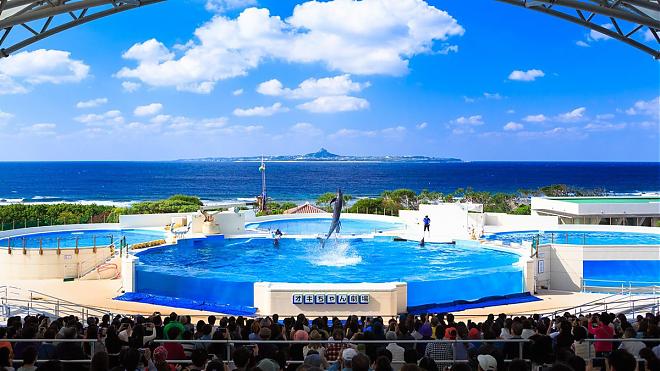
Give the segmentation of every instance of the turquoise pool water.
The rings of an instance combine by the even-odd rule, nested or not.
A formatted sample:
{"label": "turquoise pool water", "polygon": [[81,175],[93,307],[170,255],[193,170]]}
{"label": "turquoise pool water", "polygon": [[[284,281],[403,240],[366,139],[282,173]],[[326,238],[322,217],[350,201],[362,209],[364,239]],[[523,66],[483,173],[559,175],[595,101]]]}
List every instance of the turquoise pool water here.
{"label": "turquoise pool water", "polygon": [[[245,224],[247,229],[254,229],[266,231],[273,231],[279,228],[284,234],[297,235],[309,235],[324,234],[328,232],[332,219],[328,217],[326,218],[294,219],[269,221]],[[406,225],[402,223],[390,222],[357,219],[341,218],[341,234],[364,234],[395,230],[405,229]]]}
{"label": "turquoise pool water", "polygon": [[483,237],[488,240],[497,240],[509,244],[513,242],[518,243],[525,241],[532,241],[533,237],[540,236],[540,243],[546,243],[584,245],[660,245],[660,234],[620,232],[587,231],[521,231],[517,232],[510,232],[494,233]]}
{"label": "turquoise pool water", "polygon": [[126,237],[126,243],[131,244],[145,242],[165,238],[165,233],[157,231],[136,229],[125,229],[123,230],[89,230],[67,231],[49,232],[19,235],[12,237],[0,238],[0,248],[10,246],[16,248],[21,248],[24,246],[28,248],[39,248],[40,244],[44,248],[57,248],[59,239],[59,246],[62,248],[70,248],[76,246],[76,240],[79,247],[90,247],[94,245],[99,246],[109,245],[113,242],[119,241],[122,237]]}
{"label": "turquoise pool water", "polygon": [[323,249],[317,239],[282,239],[277,248],[271,239],[225,239],[217,238],[181,241],[176,245],[163,246],[138,253],[139,261],[136,271],[138,292],[175,297],[183,297],[226,304],[252,305],[253,282],[326,283],[392,282],[399,281],[408,282],[408,305],[417,305],[447,302],[460,299],[471,300],[489,296],[522,292],[522,269],[515,264],[520,259],[516,254],[450,244],[427,244],[422,248],[415,242],[398,242],[390,238],[330,240]]}

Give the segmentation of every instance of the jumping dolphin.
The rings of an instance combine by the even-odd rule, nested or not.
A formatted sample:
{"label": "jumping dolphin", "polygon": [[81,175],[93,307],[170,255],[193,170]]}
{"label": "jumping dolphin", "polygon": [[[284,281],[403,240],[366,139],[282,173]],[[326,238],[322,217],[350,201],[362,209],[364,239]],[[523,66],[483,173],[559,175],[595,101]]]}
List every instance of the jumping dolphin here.
{"label": "jumping dolphin", "polygon": [[335,233],[339,233],[341,228],[340,216],[344,203],[343,194],[341,190],[342,189],[338,189],[335,197],[329,202],[333,207],[333,217],[331,225],[328,233],[326,237],[322,242],[322,247],[323,247],[334,231]]}

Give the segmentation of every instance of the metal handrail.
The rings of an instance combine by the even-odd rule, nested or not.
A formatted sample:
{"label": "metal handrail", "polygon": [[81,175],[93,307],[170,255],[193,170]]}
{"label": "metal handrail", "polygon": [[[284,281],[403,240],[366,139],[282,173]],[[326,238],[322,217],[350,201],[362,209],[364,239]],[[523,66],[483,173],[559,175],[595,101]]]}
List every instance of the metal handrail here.
{"label": "metal handrail", "polygon": [[[224,363],[231,363],[231,346],[235,344],[247,344],[251,345],[266,344],[310,344],[314,343],[325,344],[346,344],[350,345],[361,344],[380,344],[387,343],[404,344],[435,343],[448,343],[453,345],[467,343],[518,343],[518,355],[516,359],[522,359],[529,362],[529,359],[522,358],[524,349],[523,344],[532,342],[532,340],[522,339],[477,339],[463,340],[459,339],[453,340],[440,339],[418,340],[355,340],[343,339],[339,341],[335,340],[236,340],[229,339],[219,340],[171,340],[157,339],[153,341],[156,343],[176,343],[199,344],[222,344],[226,345],[227,353],[227,358],[221,361]],[[62,342],[90,343],[93,351],[95,343],[101,342],[96,339],[6,339],[9,343],[28,342],[43,342],[47,343]],[[643,341],[660,342],[660,338],[639,339],[635,338],[627,338],[623,339],[583,339],[586,343],[605,342],[622,342]],[[455,359],[456,354],[452,351],[452,360],[437,360],[436,363],[443,364],[451,364],[466,361]],[[64,363],[89,363],[92,359],[79,359],[77,360],[60,360]],[[167,363],[190,363],[192,360],[168,360]],[[286,360],[286,364],[295,363],[300,363],[303,361]],[[589,349],[588,361],[599,357],[591,357],[591,346]],[[22,360],[15,359],[15,362],[22,363]],[[37,360],[37,362],[44,362],[48,360]]]}

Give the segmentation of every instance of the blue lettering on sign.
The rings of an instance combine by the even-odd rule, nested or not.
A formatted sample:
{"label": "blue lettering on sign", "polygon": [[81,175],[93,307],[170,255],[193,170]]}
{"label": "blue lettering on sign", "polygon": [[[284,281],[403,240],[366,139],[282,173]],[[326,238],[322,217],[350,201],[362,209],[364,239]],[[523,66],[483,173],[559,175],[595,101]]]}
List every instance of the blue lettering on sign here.
{"label": "blue lettering on sign", "polygon": [[356,305],[368,305],[370,302],[370,295],[362,293],[345,293],[335,294],[313,293],[292,294],[292,303],[295,305],[308,305],[312,304],[323,305],[345,304]]}

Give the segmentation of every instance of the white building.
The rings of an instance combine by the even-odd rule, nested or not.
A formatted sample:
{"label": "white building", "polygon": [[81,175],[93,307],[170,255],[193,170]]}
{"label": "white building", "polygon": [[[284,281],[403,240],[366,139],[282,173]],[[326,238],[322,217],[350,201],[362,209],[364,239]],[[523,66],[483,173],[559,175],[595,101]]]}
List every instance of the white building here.
{"label": "white building", "polygon": [[543,216],[558,216],[561,224],[590,224],[611,225],[656,226],[660,221],[660,197],[553,197],[549,198],[541,197],[532,197],[531,204],[532,215]]}

